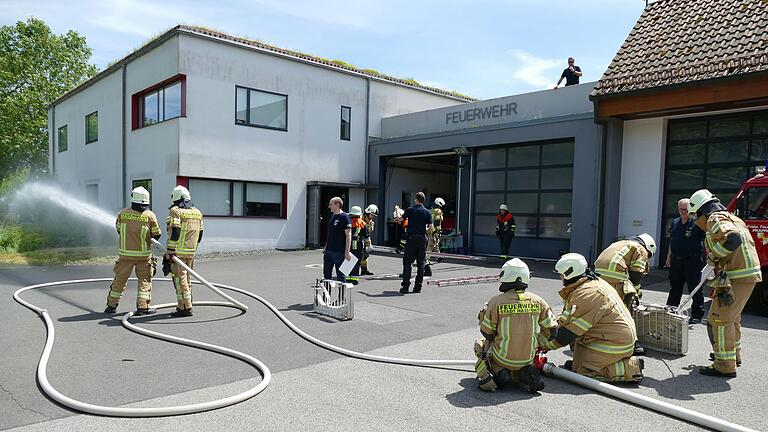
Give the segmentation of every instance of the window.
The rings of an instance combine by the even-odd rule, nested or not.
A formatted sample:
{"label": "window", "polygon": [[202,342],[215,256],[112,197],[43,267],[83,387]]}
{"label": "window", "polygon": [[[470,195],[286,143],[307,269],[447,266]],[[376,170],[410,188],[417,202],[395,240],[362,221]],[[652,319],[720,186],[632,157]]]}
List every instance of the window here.
{"label": "window", "polygon": [[340,139],[349,141],[351,136],[351,107],[341,106],[340,136]]}
{"label": "window", "polygon": [[97,111],[90,114],[86,115],[85,120],[85,128],[86,132],[85,134],[86,138],[85,140],[85,144],[89,144],[98,140],[98,113]]}
{"label": "window", "polygon": [[574,141],[559,141],[539,144],[510,145],[477,151],[477,166],[474,182],[475,190],[473,227],[475,235],[494,235],[495,219],[500,204],[506,204],[515,218],[517,227],[516,235],[520,237],[559,239],[569,239],[572,203]]}
{"label": "window", "polygon": [[287,131],[287,103],[288,99],[287,95],[236,86],[236,109],[235,124],[259,127],[283,131]]}
{"label": "window", "polygon": [[58,128],[58,152],[63,152],[68,149],[68,145],[67,141],[68,137],[67,130],[68,130],[67,125],[65,125]]}
{"label": "window", "polygon": [[[667,130],[667,151],[665,169],[664,198],[662,216],[662,224],[667,227],[673,218],[678,217],[677,201],[682,198],[687,198],[698,189],[707,188],[719,198],[723,204],[727,205],[745,180],[754,175],[754,167],[763,165],[768,155],[768,144],[767,111],[754,111],[749,113],[722,115],[690,119],[670,120]],[[669,240],[665,237],[662,242],[661,249],[665,253]],[[750,202],[754,197],[750,196]]]}
{"label": "window", "polygon": [[152,206],[153,201],[152,198],[152,180],[150,179],[139,179],[137,180],[133,180],[132,183],[132,189],[134,189],[138,187],[143,187],[149,192],[150,198],[150,209]]}
{"label": "window", "polygon": [[248,217],[287,218],[285,197],[287,193],[287,184],[245,182],[224,180],[196,179],[189,179],[189,189],[196,207],[206,216],[227,216]]}
{"label": "window", "polygon": [[143,127],[181,116],[182,83],[178,81],[141,97],[140,108],[141,106],[141,127]]}

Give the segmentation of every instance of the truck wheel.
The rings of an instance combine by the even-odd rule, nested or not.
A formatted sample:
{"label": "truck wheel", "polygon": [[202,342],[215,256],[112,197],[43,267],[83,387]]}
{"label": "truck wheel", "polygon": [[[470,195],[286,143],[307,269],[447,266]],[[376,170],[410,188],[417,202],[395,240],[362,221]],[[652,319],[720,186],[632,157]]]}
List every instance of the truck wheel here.
{"label": "truck wheel", "polygon": [[768,317],[768,281],[766,278],[768,275],[764,274],[763,277],[763,282],[758,283],[755,287],[751,296],[750,301],[756,312]]}

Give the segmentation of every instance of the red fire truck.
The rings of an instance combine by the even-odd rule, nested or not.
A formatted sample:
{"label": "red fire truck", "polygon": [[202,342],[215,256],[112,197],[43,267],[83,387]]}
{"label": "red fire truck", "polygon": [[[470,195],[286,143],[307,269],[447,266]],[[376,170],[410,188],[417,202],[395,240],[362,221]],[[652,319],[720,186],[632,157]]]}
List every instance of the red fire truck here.
{"label": "red fire truck", "polygon": [[757,305],[761,314],[768,315],[768,175],[766,175],[765,168],[760,168],[755,176],[745,182],[737,193],[727,206],[728,210],[732,212],[743,220],[749,229],[754,240],[762,269],[763,281],[756,285],[750,302]]}

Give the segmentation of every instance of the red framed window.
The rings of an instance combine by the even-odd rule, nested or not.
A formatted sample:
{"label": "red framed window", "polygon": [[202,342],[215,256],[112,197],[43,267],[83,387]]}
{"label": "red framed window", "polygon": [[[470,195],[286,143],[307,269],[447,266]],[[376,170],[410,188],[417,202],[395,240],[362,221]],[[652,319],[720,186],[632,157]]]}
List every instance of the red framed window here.
{"label": "red framed window", "polygon": [[179,74],[132,95],[132,130],[138,129],[178,117],[186,117],[186,75]]}

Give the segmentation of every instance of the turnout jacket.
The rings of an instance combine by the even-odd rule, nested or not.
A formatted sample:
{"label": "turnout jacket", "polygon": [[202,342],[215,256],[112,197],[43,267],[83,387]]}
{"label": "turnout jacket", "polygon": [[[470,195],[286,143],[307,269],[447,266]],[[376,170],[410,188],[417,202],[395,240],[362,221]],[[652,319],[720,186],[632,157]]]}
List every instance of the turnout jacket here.
{"label": "turnout jacket", "polygon": [[649,259],[647,250],[643,245],[635,241],[629,240],[621,240],[611,244],[599,255],[594,264],[596,273],[603,279],[610,283],[615,283],[629,279],[629,271],[638,272],[644,275],[648,273],[649,269],[648,260]]}
{"label": "turnout jacket", "polygon": [[[711,214],[706,221],[706,245],[709,252],[719,258],[718,266],[724,270],[730,280],[739,279],[745,282],[758,282],[762,281],[761,267],[754,241],[745,223],[738,217],[727,211],[718,211]],[[730,251],[723,246],[728,236],[733,233],[737,233],[741,239],[741,243],[734,251]]]}
{"label": "turnout jacket", "polygon": [[[181,257],[191,258],[195,256],[196,251],[203,228],[203,214],[196,208],[181,208],[174,206],[169,209],[169,215],[166,220],[168,237],[167,246],[167,252],[176,254]],[[173,228],[180,228],[180,233],[179,237],[176,241],[171,239]]]}
{"label": "turnout jacket", "polygon": [[116,229],[119,235],[119,255],[121,259],[134,260],[145,260],[152,255],[150,238],[160,235],[160,230],[156,216],[152,211],[148,210],[139,212],[131,208],[124,208],[118,215],[116,219]]}

